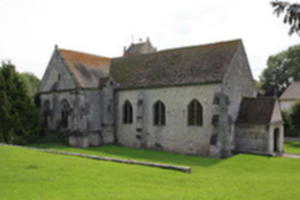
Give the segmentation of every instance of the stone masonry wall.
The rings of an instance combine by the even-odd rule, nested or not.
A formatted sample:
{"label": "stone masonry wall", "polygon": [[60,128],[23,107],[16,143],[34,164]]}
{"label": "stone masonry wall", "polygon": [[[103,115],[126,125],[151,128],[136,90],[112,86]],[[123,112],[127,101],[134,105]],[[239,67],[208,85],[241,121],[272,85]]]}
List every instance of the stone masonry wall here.
{"label": "stone masonry wall", "polygon": [[[213,100],[215,92],[219,90],[219,84],[206,84],[202,85],[175,87],[155,88],[149,89],[121,90],[116,92],[117,104],[117,136],[119,144],[126,146],[159,149],[173,152],[204,155],[206,156],[210,155],[209,149],[210,147],[210,139],[212,131],[212,118]],[[193,99],[197,99],[202,104],[203,110],[203,126],[187,126],[187,106]],[[163,126],[157,126],[153,125],[153,104],[158,100],[162,101],[166,107],[166,124]],[[133,107],[133,124],[123,124],[122,119],[122,107],[126,99],[130,101]]]}
{"label": "stone masonry wall", "polygon": [[[50,106],[50,115],[48,118],[48,130],[52,132],[58,132],[71,134],[69,141],[70,145],[79,147],[96,146],[103,142],[101,129],[102,129],[101,123],[102,119],[101,109],[102,99],[100,90],[85,90],[76,88],[76,84],[68,71],[59,55],[55,51],[50,61],[44,76],[39,90],[41,106],[41,117],[44,118],[45,102],[48,101]],[[68,127],[63,128],[61,124],[62,118],[61,120],[62,103],[63,99],[67,101],[70,107],[68,123]]]}
{"label": "stone masonry wall", "polygon": [[270,147],[269,141],[270,139],[269,130],[267,125],[237,125],[236,129],[235,142],[235,146],[237,151],[248,152],[260,152],[271,153],[270,150],[269,145]]}
{"label": "stone masonry wall", "polygon": [[44,75],[40,85],[39,92],[49,92],[55,90],[62,90],[75,89],[76,87],[75,83],[73,79],[70,75],[61,58],[58,54],[56,50],[54,52],[47,68]]}
{"label": "stone masonry wall", "polygon": [[231,63],[223,80],[221,91],[223,99],[223,104],[221,110],[219,129],[219,147],[221,150],[222,157],[226,157],[231,155],[231,150],[234,149],[234,138],[235,126],[234,124],[237,118],[239,110],[241,99],[244,97],[255,97],[257,93],[254,80],[248,63],[247,56],[241,43],[238,48],[236,53],[232,59]]}
{"label": "stone masonry wall", "polygon": [[[42,104],[41,112],[42,118],[44,109],[43,106],[45,101],[50,101],[50,109],[51,113],[48,119],[48,130],[53,132],[62,133],[67,133],[72,135],[69,139],[70,145],[80,147],[95,146],[99,145],[102,141],[101,140],[101,100],[100,95],[98,91],[80,91],[78,92],[72,91],[68,92],[55,92],[48,94],[44,94],[40,95],[40,100]],[[62,109],[61,104],[64,99],[69,103],[70,107],[70,111],[68,123],[68,127],[64,129],[61,125],[61,113]]]}

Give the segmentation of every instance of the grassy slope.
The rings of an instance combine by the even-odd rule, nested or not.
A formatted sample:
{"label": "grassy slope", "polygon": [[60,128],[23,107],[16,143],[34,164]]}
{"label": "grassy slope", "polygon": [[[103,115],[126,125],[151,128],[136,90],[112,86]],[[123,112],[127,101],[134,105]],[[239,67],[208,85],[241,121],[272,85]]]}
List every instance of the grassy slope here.
{"label": "grassy slope", "polygon": [[289,142],[285,142],[285,149],[284,149],[286,153],[299,154],[300,154],[300,142],[295,142],[291,141]]}
{"label": "grassy slope", "polygon": [[[128,165],[109,162],[97,161],[87,159],[43,153],[14,147],[0,146],[0,199],[103,199],[141,199],[212,199],[216,200],[237,199],[277,199],[297,199],[300,195],[300,172],[300,159],[278,158],[249,155],[239,155],[225,160],[179,155],[162,152],[140,150],[114,146],[97,147],[86,150],[76,150],[82,152],[87,152],[94,154],[135,159],[140,159],[161,162],[165,162],[192,166],[192,174],[141,166]],[[72,148],[49,145],[53,148],[62,150],[72,150]]]}

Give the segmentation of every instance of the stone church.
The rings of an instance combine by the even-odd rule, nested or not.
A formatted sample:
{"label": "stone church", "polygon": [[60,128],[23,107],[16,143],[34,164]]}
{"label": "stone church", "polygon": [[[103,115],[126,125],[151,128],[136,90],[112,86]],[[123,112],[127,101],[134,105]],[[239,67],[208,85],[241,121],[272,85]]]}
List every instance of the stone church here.
{"label": "stone church", "polygon": [[243,45],[241,40],[236,40],[158,51],[153,46],[148,38],[146,41],[133,44],[124,49],[123,57],[111,58],[70,50],[62,49],[56,46],[42,80],[39,93],[41,117],[45,128],[49,133],[62,134],[68,134],[68,143],[75,147],[85,147],[109,144],[117,144],[130,147],[154,149],[180,153],[219,157],[228,157],[234,152],[246,152],[271,154],[283,152],[283,125],[279,106],[276,99],[268,97],[256,97],[257,93],[254,81]]}

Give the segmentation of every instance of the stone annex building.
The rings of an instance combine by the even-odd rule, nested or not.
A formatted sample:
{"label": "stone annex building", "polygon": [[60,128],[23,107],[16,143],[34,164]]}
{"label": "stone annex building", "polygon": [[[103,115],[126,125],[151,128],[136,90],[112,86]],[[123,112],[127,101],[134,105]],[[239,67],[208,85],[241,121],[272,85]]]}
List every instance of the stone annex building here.
{"label": "stone annex building", "polygon": [[283,125],[279,105],[276,99],[265,97],[256,97],[257,92],[244,48],[241,40],[237,40],[159,51],[152,46],[148,38],[146,41],[135,44],[124,50],[124,55],[117,58],[110,58],[69,50],[61,49],[56,47],[43,77],[39,91],[41,106],[41,114],[45,128],[50,132],[54,132],[58,134],[67,133],[69,144],[76,147],[83,147],[103,145],[112,143],[131,147],[155,149],[181,153],[220,157],[228,157],[234,152],[248,152],[272,154],[283,152]]}

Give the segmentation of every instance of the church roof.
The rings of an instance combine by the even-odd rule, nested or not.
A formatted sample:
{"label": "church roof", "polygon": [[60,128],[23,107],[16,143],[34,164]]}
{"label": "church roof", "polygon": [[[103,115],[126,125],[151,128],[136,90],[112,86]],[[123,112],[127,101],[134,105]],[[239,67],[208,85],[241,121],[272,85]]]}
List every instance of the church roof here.
{"label": "church roof", "polygon": [[280,97],[280,100],[291,100],[300,99],[300,81],[296,81],[298,82],[294,82],[289,85],[289,86]]}
{"label": "church roof", "polygon": [[134,88],[153,87],[164,86],[181,85],[207,83],[217,82],[221,82],[228,66],[237,50],[239,44],[241,44],[241,40],[234,40],[232,41],[222,42],[211,44],[168,50],[161,51],[153,53],[135,56],[129,56],[112,59],[111,66],[111,75],[117,83],[119,83],[121,88]]}
{"label": "church roof", "polygon": [[271,121],[272,116],[274,108],[276,101],[276,99],[272,97],[258,97],[254,98],[246,97],[247,98],[243,98],[240,107],[239,115],[238,116],[237,123],[242,124],[269,124]]}
{"label": "church roof", "polygon": [[241,40],[234,40],[224,42],[174,49],[138,55],[129,55],[122,57],[112,59],[105,57],[64,49],[58,49],[58,53],[66,65],[70,73],[74,78],[78,87],[85,88],[98,88],[104,85],[108,76],[112,77],[119,85],[121,89],[156,87],[180,85],[185,85],[221,82],[233,57],[237,51],[238,45],[241,45]]}
{"label": "church roof", "polygon": [[69,71],[71,74],[75,79],[77,86],[83,88],[97,88],[99,85],[100,79],[108,76],[110,64],[110,59],[108,58],[94,55],[75,51],[62,49],[58,49],[59,54],[64,61],[64,62],[67,66]]}

